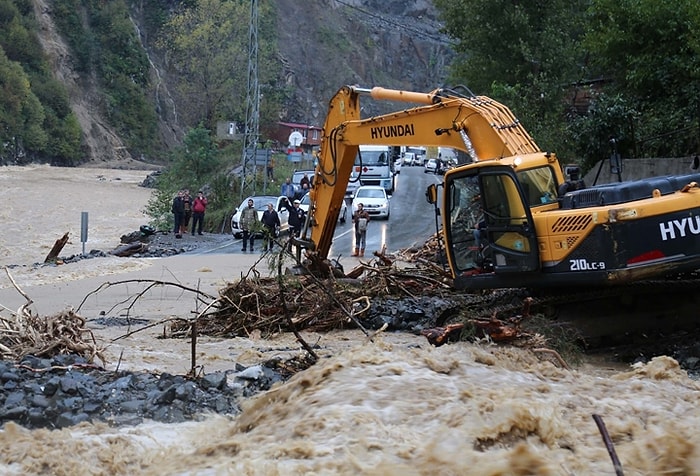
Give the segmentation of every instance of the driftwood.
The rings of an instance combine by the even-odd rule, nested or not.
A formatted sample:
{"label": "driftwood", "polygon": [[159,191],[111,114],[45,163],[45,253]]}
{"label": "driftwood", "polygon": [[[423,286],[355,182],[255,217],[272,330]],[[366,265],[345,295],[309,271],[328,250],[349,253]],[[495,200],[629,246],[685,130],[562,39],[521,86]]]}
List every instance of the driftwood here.
{"label": "driftwood", "polygon": [[118,247],[109,253],[115,256],[122,257],[127,257],[139,253],[145,252],[148,248],[148,244],[137,242],[139,243],[131,243]]}
{"label": "driftwood", "polygon": [[69,239],[69,234],[67,231],[61,238],[57,240],[49,253],[46,257],[44,262],[47,263],[52,262],[56,262],[61,251],[68,241]]}
{"label": "driftwood", "polygon": [[14,287],[27,301],[9,317],[0,317],[0,360],[13,359],[18,360],[27,355],[33,355],[39,357],[49,357],[59,354],[73,353],[83,356],[92,364],[97,358],[104,363],[103,348],[99,346],[91,330],[87,328],[85,319],[72,310],[68,309],[53,316],[47,316],[41,317],[31,312],[32,299],[19,287],[6,268],[5,270]]}

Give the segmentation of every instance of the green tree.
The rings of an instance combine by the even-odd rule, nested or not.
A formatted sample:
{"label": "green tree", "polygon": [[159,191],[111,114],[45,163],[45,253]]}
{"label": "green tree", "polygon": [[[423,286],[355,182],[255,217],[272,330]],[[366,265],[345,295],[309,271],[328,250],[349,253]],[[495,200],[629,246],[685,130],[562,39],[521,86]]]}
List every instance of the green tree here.
{"label": "green tree", "polygon": [[[174,14],[165,25],[158,43],[168,54],[170,65],[179,79],[179,96],[180,112],[189,126],[201,124],[214,131],[219,120],[234,120],[244,124],[246,109],[249,37],[250,2],[210,0],[193,0]],[[280,104],[284,99],[285,86],[278,83],[280,68],[277,58],[276,32],[275,28],[276,16],[273,2],[263,0],[259,5],[258,54],[258,77],[261,93],[261,127],[265,122],[278,121]]]}
{"label": "green tree", "polygon": [[[52,78],[50,69],[36,34],[36,26],[31,2],[0,0],[0,46],[7,56],[7,60],[21,67],[29,82],[29,95],[23,88],[11,87],[4,91],[6,105],[14,101],[23,103],[22,107],[7,119],[6,123],[22,124],[19,129],[11,128],[6,129],[5,133],[12,133],[13,160],[39,157],[51,159],[52,162],[64,165],[72,164],[80,158],[81,133],[79,125],[69,106],[67,93],[64,86],[58,81]],[[12,91],[23,96],[18,98],[7,97]],[[11,83],[14,81],[10,70],[5,70],[11,76],[4,78]],[[11,107],[5,111],[12,111]]]}
{"label": "green tree", "polygon": [[135,30],[124,0],[114,0],[107,2],[96,0],[86,0],[89,5],[90,23],[97,41],[96,68],[106,95],[103,105],[110,122],[116,127],[131,149],[132,154],[151,153],[154,141],[157,136],[157,117],[154,106],[148,95],[150,80],[150,64]]}
{"label": "green tree", "polygon": [[246,92],[249,3],[217,0],[200,0],[190,8],[186,8],[172,16],[166,25],[159,44],[169,52],[172,66],[180,77],[180,94],[181,112],[189,124],[203,123],[207,128],[215,130],[217,120],[221,118],[224,110],[233,110],[236,118],[244,117]]}
{"label": "green tree", "polygon": [[44,111],[39,100],[31,90],[29,79],[19,63],[9,60],[1,47],[0,49],[0,103],[0,145],[0,157],[3,162],[15,162],[23,159],[26,150],[41,150],[46,144],[47,136],[42,127],[44,116]]}
{"label": "green tree", "polygon": [[230,210],[232,184],[228,175],[220,173],[221,168],[220,153],[216,143],[212,140],[210,131],[202,126],[189,130],[184,138],[182,146],[173,151],[170,167],[157,178],[156,191],[149,200],[145,211],[151,218],[151,225],[159,229],[167,229],[172,226],[171,203],[178,190],[187,188],[191,190],[206,189],[210,192],[208,197],[209,203],[205,217],[207,230],[211,230]]}
{"label": "green tree", "polygon": [[611,140],[615,140],[615,151],[631,150],[634,146],[634,124],[639,120],[639,114],[622,96],[618,95],[597,94],[592,100],[586,115],[574,117],[568,124],[568,134],[573,140],[577,156],[582,158],[581,165],[586,169],[592,168],[597,162],[610,156],[613,151]]}
{"label": "green tree", "polygon": [[633,140],[629,142],[626,151],[628,155],[673,156],[696,153],[700,145],[698,128],[700,117],[700,3],[694,0],[593,0],[589,27],[584,44],[589,53],[593,73],[606,79],[605,89],[612,95],[618,95],[639,112]]}
{"label": "green tree", "polygon": [[174,174],[185,177],[191,186],[201,187],[209,177],[211,173],[218,169],[219,165],[218,154],[218,149],[216,145],[213,141],[209,130],[200,125],[199,127],[190,130],[185,136],[183,140],[183,146],[177,149],[174,154],[175,159],[171,167]]}
{"label": "green tree", "polygon": [[526,126],[540,147],[562,153],[567,144],[561,140],[567,106],[565,99],[571,84],[581,79],[583,58],[580,42],[584,32],[587,0],[547,0],[535,2],[514,2],[510,0],[436,0],[435,4],[444,22],[446,33],[453,38],[458,56],[451,69],[451,81],[456,84],[465,84],[476,94],[485,94],[505,103]]}

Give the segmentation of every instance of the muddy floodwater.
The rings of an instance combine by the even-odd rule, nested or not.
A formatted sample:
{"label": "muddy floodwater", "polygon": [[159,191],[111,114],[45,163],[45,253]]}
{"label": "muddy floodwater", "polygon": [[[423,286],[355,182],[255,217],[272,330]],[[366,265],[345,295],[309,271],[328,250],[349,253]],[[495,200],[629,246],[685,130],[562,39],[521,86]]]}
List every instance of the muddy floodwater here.
{"label": "muddy floodwater", "polygon": [[[66,474],[171,475],[350,475],[615,475],[611,457],[592,415],[600,415],[625,475],[700,474],[700,386],[669,356],[659,356],[647,362],[630,365],[590,359],[568,371],[538,352],[487,343],[452,343],[435,349],[421,336],[404,333],[380,333],[370,340],[358,329],[325,333],[302,333],[321,358],[317,364],[264,392],[241,402],[241,413],[203,415],[199,421],[171,424],[151,422],[114,427],[104,423],[83,423],[63,429],[27,429],[9,422],[0,429],[0,475]],[[120,237],[147,222],[143,211],[151,191],[138,186],[148,172],[90,168],[70,169],[35,166],[0,168],[3,232],[0,236],[0,266],[15,265],[0,275],[0,318],[9,320],[22,301],[6,273],[30,296],[37,298],[31,306],[43,316],[77,305],[103,281],[156,277],[205,289],[212,294],[255,264],[264,276],[271,271],[253,255],[180,255],[163,259],[99,258],[53,267],[29,266],[42,261],[55,241],[68,231],[72,238],[61,255],[81,253],[80,230],[81,211],[89,212],[88,249],[114,249]],[[191,345],[187,340],[162,339],[166,329],[161,325],[125,337],[128,328],[98,324],[101,313],[110,313],[117,301],[133,294],[133,289],[122,289],[120,293],[92,298],[81,309],[98,339],[106,342],[107,369],[185,374],[189,370]],[[291,334],[264,336],[254,333],[248,338],[223,339],[201,338],[196,354],[203,373],[236,369],[236,365],[249,366],[271,358],[287,359],[303,352]],[[160,288],[149,293],[132,311],[132,316],[151,322],[174,316],[187,317],[198,311],[196,299],[170,288]],[[0,391],[7,392],[8,384],[0,374]]]}

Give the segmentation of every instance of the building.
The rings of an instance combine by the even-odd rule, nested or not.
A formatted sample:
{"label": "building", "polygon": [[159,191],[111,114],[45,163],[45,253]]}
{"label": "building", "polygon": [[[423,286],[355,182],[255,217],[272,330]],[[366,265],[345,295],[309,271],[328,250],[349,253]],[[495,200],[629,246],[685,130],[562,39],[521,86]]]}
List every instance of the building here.
{"label": "building", "polygon": [[321,142],[322,128],[304,124],[285,122],[278,122],[275,128],[270,134],[270,138],[278,143],[284,150],[295,149],[294,144],[290,144],[290,136],[295,132],[301,133],[302,141],[296,149],[308,153],[312,153],[319,148]]}

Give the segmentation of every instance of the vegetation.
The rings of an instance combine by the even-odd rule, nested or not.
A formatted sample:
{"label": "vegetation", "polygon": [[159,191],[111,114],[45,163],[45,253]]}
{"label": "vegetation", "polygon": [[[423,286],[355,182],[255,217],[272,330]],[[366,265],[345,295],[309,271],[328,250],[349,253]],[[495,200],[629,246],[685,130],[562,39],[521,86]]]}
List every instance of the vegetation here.
{"label": "vegetation", "polygon": [[32,1],[0,0],[0,107],[0,164],[21,163],[41,159],[62,165],[73,165],[80,157],[81,134],[77,119],[69,107],[67,93],[64,86],[52,76],[36,34],[36,26],[33,19]]}
{"label": "vegetation", "polygon": [[[150,80],[150,65],[144,49],[137,35],[126,4],[124,0],[105,2],[97,0],[56,0],[54,4],[54,21],[68,43],[75,58],[75,69],[88,77],[95,76],[99,82],[102,96],[97,105],[128,147],[133,156],[151,156],[157,148],[157,116],[154,105],[149,96]],[[87,23],[82,21],[83,16],[87,17]]]}
{"label": "vegetation", "polygon": [[[162,50],[166,51],[172,68],[179,78],[179,109],[188,124],[202,124],[215,132],[217,121],[234,121],[241,125],[246,123],[246,103],[248,83],[249,35],[250,2],[210,0],[199,0],[191,2],[173,14],[164,25],[158,44]],[[280,97],[278,81],[279,72],[274,25],[276,18],[269,2],[260,2],[258,33],[258,79],[261,91],[260,122],[276,122],[284,96]]]}
{"label": "vegetation", "polygon": [[526,125],[542,148],[577,157],[586,168],[611,154],[610,139],[615,138],[621,155],[629,157],[650,156],[677,156],[696,154],[700,145],[700,3],[692,0],[667,1],[649,0],[548,0],[537,2],[511,2],[507,0],[434,0],[445,23],[445,32],[453,38],[459,58],[452,66],[452,82],[466,84],[476,93],[488,95],[507,104]]}
{"label": "vegetation", "polygon": [[[231,165],[239,163],[242,145],[237,142],[228,147],[220,149],[213,140],[211,132],[202,126],[189,131],[183,141],[183,145],[172,152],[170,167],[158,176],[155,193],[151,196],[144,212],[151,217],[150,225],[161,230],[170,230],[174,224],[171,209],[172,200],[179,190],[187,189],[194,194],[199,190],[203,190],[208,199],[204,228],[211,232],[226,232],[230,230],[230,219],[242,199],[240,169]],[[254,178],[253,189],[260,193],[278,194],[284,178],[291,176],[294,166],[286,161],[284,155],[280,154],[273,157],[275,164],[275,182],[268,181],[264,170],[260,168]]]}

